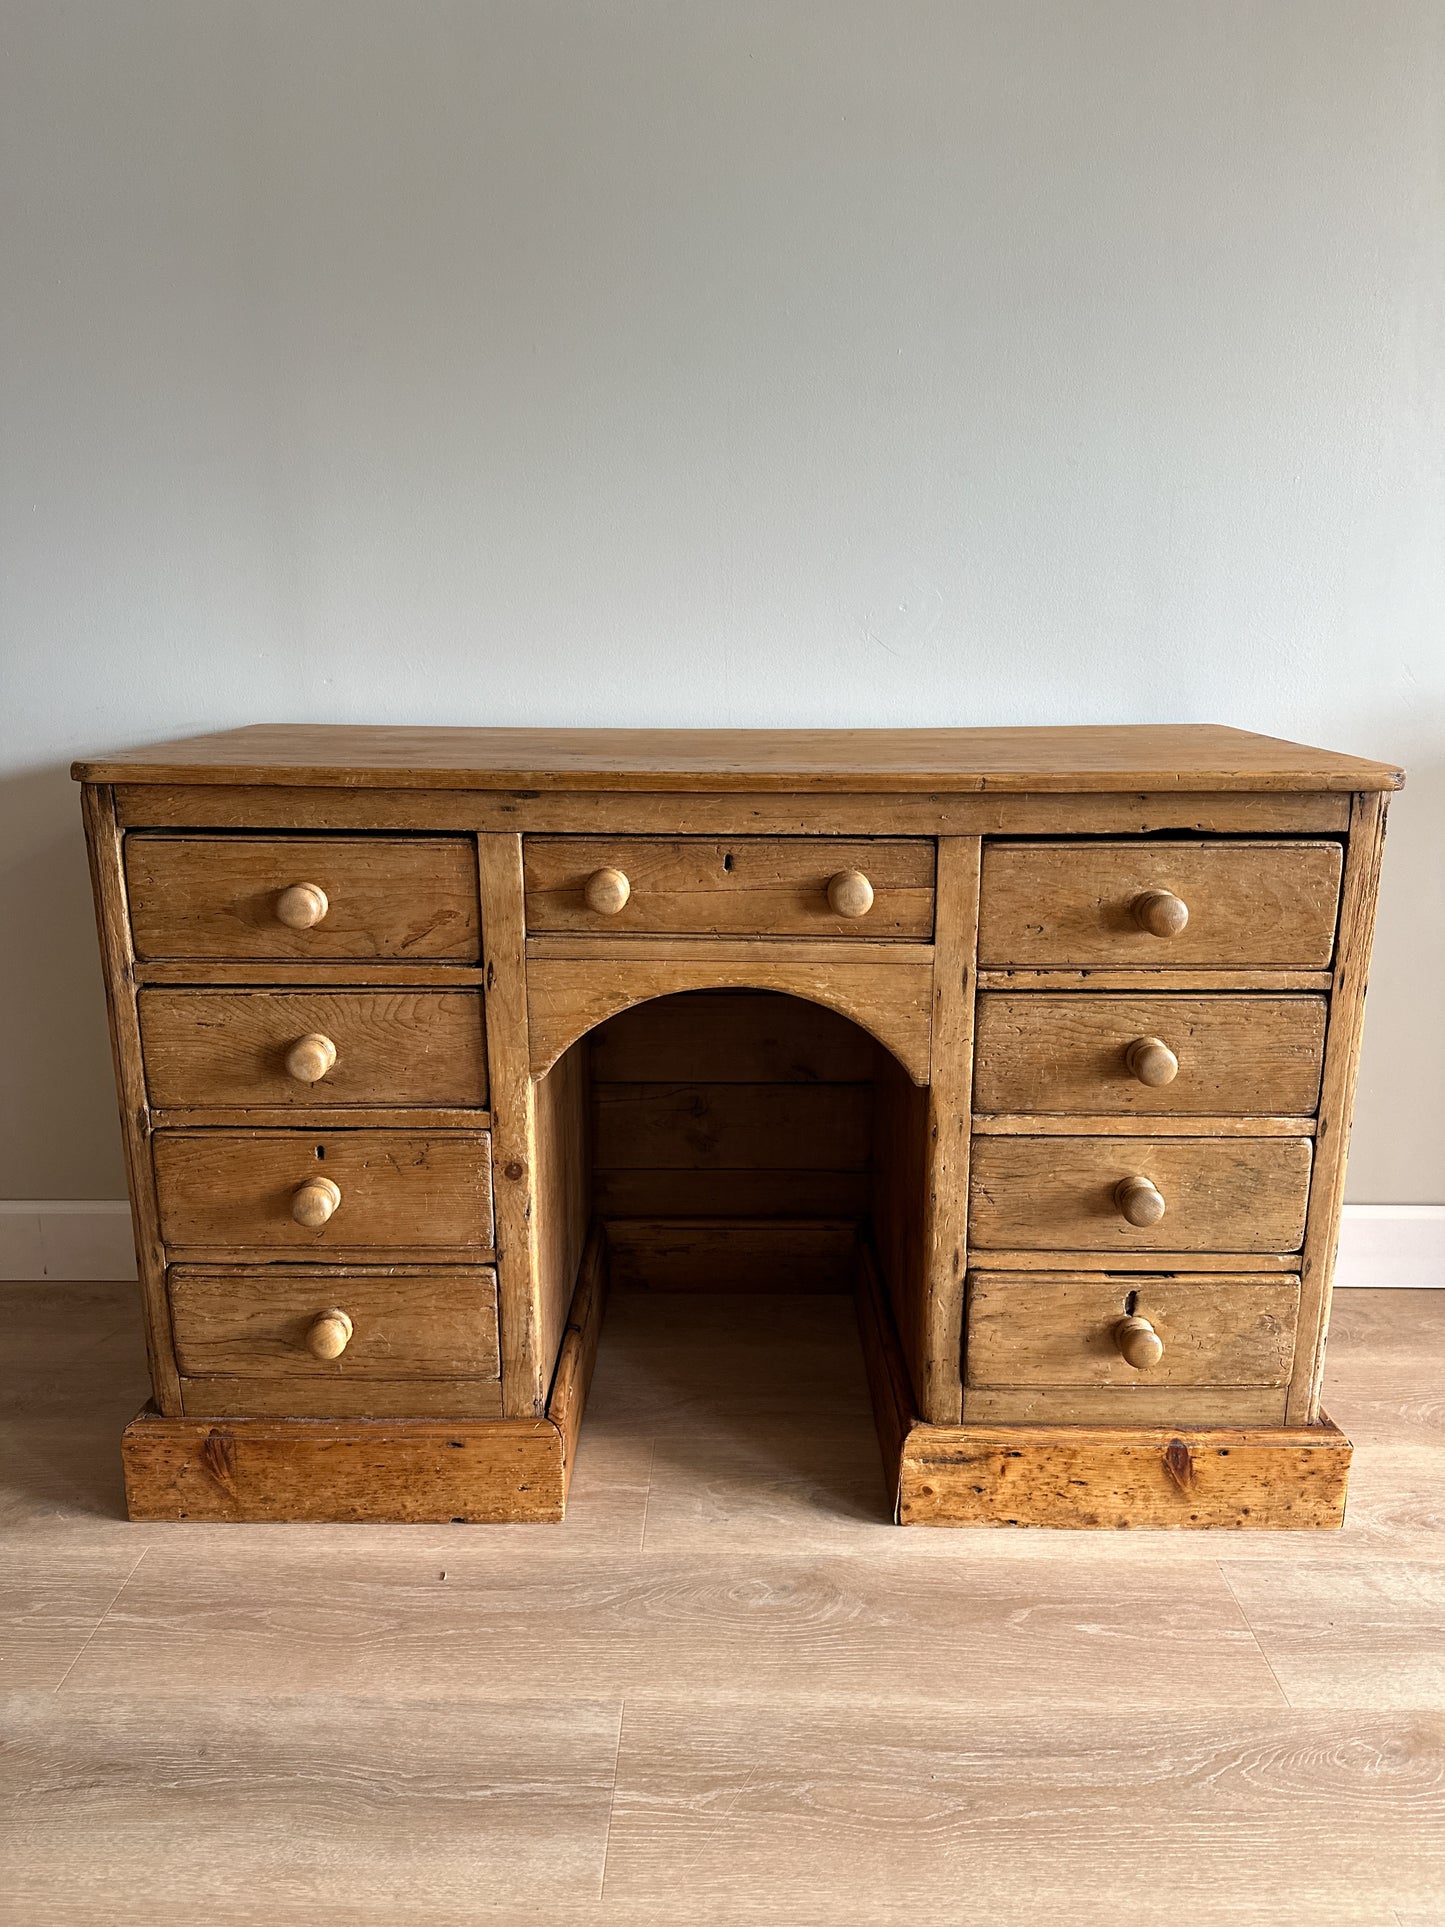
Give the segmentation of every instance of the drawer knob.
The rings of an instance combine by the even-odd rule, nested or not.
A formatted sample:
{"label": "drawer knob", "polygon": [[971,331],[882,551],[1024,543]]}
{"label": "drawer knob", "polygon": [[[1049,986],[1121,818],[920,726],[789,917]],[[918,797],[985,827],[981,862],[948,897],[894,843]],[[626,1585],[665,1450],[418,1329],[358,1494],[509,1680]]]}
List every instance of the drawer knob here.
{"label": "drawer knob", "polygon": [[835,914],[850,919],[858,919],[868,914],[874,904],[874,891],[866,875],[855,869],[837,873],[828,881],[827,894],[829,905]]}
{"label": "drawer knob", "polygon": [[294,1042],[287,1051],[284,1060],[287,1074],[296,1081],[309,1085],[317,1083],[331,1071],[337,1061],[337,1047],[331,1039],[322,1033],[308,1033]]}
{"label": "drawer knob", "polygon": [[1141,1084],[1151,1087],[1161,1087],[1172,1083],[1178,1074],[1179,1064],[1177,1056],[1163,1040],[1156,1037],[1141,1037],[1132,1041],[1126,1048],[1125,1059],[1128,1070]]}
{"label": "drawer knob", "polygon": [[588,907],[599,914],[618,915],[630,899],[631,887],[626,874],[618,869],[609,867],[598,870],[589,877],[584,887],[584,899]]}
{"label": "drawer knob", "polygon": [[1131,1175],[1119,1181],[1114,1190],[1114,1198],[1118,1210],[1128,1223],[1137,1227],[1147,1227],[1158,1223],[1166,1213],[1165,1199],[1152,1182],[1142,1175]]}
{"label": "drawer knob", "polygon": [[306,1340],[308,1350],[318,1359],[333,1360],[342,1355],[353,1337],[354,1327],[350,1316],[342,1309],[334,1308],[319,1315],[309,1328]]}
{"label": "drawer knob", "polygon": [[329,1178],[315,1177],[300,1185],[293,1194],[290,1213],[297,1223],[307,1228],[319,1228],[326,1224],[340,1206],[341,1194],[339,1186]]}
{"label": "drawer knob", "polygon": [[311,928],[322,921],[328,913],[329,901],[325,891],[318,885],[307,883],[297,883],[283,890],[276,900],[275,913],[278,920],[289,928],[300,930]]}
{"label": "drawer knob", "polygon": [[1132,905],[1132,914],[1139,927],[1148,933],[1161,938],[1173,938],[1182,933],[1189,921],[1189,910],[1187,904],[1175,894],[1164,890],[1149,890],[1136,897]]}
{"label": "drawer knob", "polygon": [[1127,1364],[1136,1370],[1146,1370],[1160,1363],[1165,1349],[1163,1341],[1149,1320],[1141,1316],[1131,1315],[1121,1320],[1115,1327],[1115,1339],[1120,1353]]}

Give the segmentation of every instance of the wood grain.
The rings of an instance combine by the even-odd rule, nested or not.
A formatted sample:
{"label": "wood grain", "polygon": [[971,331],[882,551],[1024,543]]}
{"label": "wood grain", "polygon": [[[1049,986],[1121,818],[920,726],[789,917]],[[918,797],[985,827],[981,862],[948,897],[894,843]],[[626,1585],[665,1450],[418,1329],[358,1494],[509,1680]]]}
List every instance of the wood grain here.
{"label": "wood grain", "polygon": [[1337,1249],[1386,824],[1387,799],[1371,794],[1354,798],[1340,913],[1340,928],[1325,1054],[1314,1169],[1301,1268],[1301,1339],[1288,1406],[1290,1422],[1313,1422],[1319,1411],[1331,1288]]}
{"label": "wood grain", "polygon": [[689,1083],[598,1083],[594,1089],[596,1130],[595,1157],[598,1169],[777,1169],[866,1170],[869,1161],[871,1132],[870,1085]]}
{"label": "wood grain", "polygon": [[[970,1238],[975,1252],[1015,1248],[1113,1251],[1189,1250],[1280,1252],[1298,1249],[1303,1233],[1310,1172],[1311,1141],[1301,1138],[1055,1138],[979,1137],[973,1145]],[[1140,1227],[1126,1222],[1115,1203],[1114,1186],[1135,1173],[1150,1179],[1164,1196],[1167,1212],[1159,1222]]]}
{"label": "wood grain", "polygon": [[[675,838],[553,838],[529,836],[524,843],[528,932],[537,933],[738,934],[767,938],[795,935],[845,940],[930,939],[933,928],[933,845],[924,839],[851,841],[828,837],[712,840],[695,836]],[[829,884],[836,874],[855,870],[865,872],[874,894],[871,909],[861,918],[838,913],[829,902]],[[614,914],[599,914],[584,899],[588,880],[604,867],[622,872],[631,890]]]}
{"label": "wood grain", "polygon": [[138,1520],[539,1523],[561,1521],[565,1503],[563,1457],[559,1429],[544,1417],[530,1420],[384,1420],[172,1419],[144,1412],[125,1430],[123,1449],[129,1516]]}
{"label": "wood grain", "polygon": [[[1326,1010],[1323,997],[1129,995],[1038,992],[1014,995],[988,993],[978,1001],[973,1104],[977,1112],[1065,1112],[1159,1114],[1309,1115],[1319,1097]],[[1127,1066],[1126,1051],[1132,1039],[1159,1037],[1179,1059],[1178,1075],[1157,1088],[1140,1082]]]}
{"label": "wood grain", "polygon": [[1285,791],[1394,789],[1404,780],[1395,767],[1216,725],[1115,725],[1044,728],[749,730],[566,729],[261,724],[89,758],[72,766],[77,780],[112,783],[162,782],[502,789],[766,790],[1159,791],[1202,789]]}
{"label": "wood grain", "polygon": [[[965,1419],[1207,1424],[1283,1423],[1299,1305],[1299,1280],[1223,1275],[1106,1278],[1087,1274],[975,1273],[969,1279],[965,1358]],[[1120,1321],[1128,1315],[1146,1318],[1164,1344],[1162,1359],[1142,1371],[1126,1363],[1117,1340]],[[1244,1400],[1233,1393],[1247,1386],[1258,1395]]]}
{"label": "wood grain", "polygon": [[[222,1269],[172,1266],[168,1281],[179,1369],[188,1376],[239,1376],[346,1384],[358,1379],[499,1377],[495,1272],[491,1268],[401,1267],[338,1267],[272,1263]],[[356,1329],[344,1352],[334,1360],[317,1359],[307,1348],[306,1335],[314,1319],[333,1305],[347,1311]]]}
{"label": "wood grain", "polygon": [[[970,1386],[1073,1385],[1287,1385],[1290,1373],[1299,1303],[1299,1279],[1224,1274],[1108,1277],[1079,1273],[1017,1275],[982,1271],[969,1274],[966,1383]],[[1163,1359],[1143,1374],[1126,1364],[1115,1341],[1115,1327],[1126,1314],[1148,1318],[1166,1344]]]}
{"label": "wood grain", "polygon": [[[156,1135],[154,1151],[162,1233],[169,1247],[221,1247],[318,1251],[333,1247],[492,1247],[491,1143],[488,1134],[429,1134],[420,1132],[170,1131]],[[290,1204],[296,1188],[317,1174],[329,1178],[341,1188],[341,1206],[325,1224],[313,1229],[294,1222]]]}
{"label": "wood grain", "polygon": [[564,1502],[570,1491],[579,1448],[583,1415],[595,1365],[609,1286],[607,1238],[599,1226],[592,1228],[577,1271],[577,1287],[569,1307],[548,1402],[548,1419],[557,1429],[562,1453]]}
{"label": "wood grain", "polygon": [[968,1258],[971,1145],[968,1119],[973,1072],[975,987],[982,852],[979,842],[970,838],[940,841],[938,860],[937,943],[933,987],[931,1076],[928,1095],[921,1332],[922,1356],[909,1360],[923,1417],[933,1422],[946,1422],[959,1412],[961,1393],[959,1374],[963,1287]]}
{"label": "wood grain", "polygon": [[[785,993],[829,1007],[853,1021],[893,1052],[919,1086],[928,1083],[933,972],[930,965],[776,964],[769,961],[765,945],[758,944],[754,963],[532,961],[527,967],[532,1074],[542,1076],[572,1043],[609,1017],[648,1000],[686,991],[744,987]],[[492,1052],[492,1075],[496,1079],[496,1058]]]}
{"label": "wood grain", "polygon": [[[390,839],[378,837],[213,837],[134,833],[125,838],[125,865],[137,954],[144,958],[320,960],[427,959],[472,963],[478,959],[477,880],[472,846],[465,839]],[[309,929],[291,929],[275,916],[278,894],[298,880],[322,887],[331,905],[323,920]]]}
{"label": "wood grain", "polygon": [[678,1218],[657,1221],[615,1220],[606,1225],[610,1272],[617,1285],[649,1291],[824,1293],[851,1292],[859,1234],[858,1224],[849,1221],[769,1220]]}
{"label": "wood grain", "polygon": [[147,1349],[154,1395],[162,1410],[178,1414],[182,1403],[165,1287],[165,1257],[150,1139],[152,1127],[137,1012],[132,936],[122,846],[109,790],[87,786],[82,792],[82,808],[101,960]]}
{"label": "wood grain", "polygon": [[[447,1107],[484,1106],[488,1100],[481,997],[470,991],[359,990],[326,992],[235,989],[209,991],[148,989],[139,992],[139,1014],[151,1104],[161,1107]],[[324,1034],[336,1045],[336,1063],[319,1081],[301,1084],[287,1072],[285,1057],[293,1041],[308,1033]]]}
{"label": "wood grain", "polygon": [[900,1475],[900,1521],[905,1524],[1117,1529],[1224,1528],[1260,1530],[1338,1528],[1343,1520],[1351,1446],[1334,1427],[1254,1429],[1228,1433],[1167,1429],[967,1424],[958,1428],[916,1426],[904,1444]]}
{"label": "wood grain", "polygon": [[591,1066],[594,1083],[662,1082],[846,1084],[868,1082],[875,1068],[876,1046],[855,1024],[818,1004],[772,993],[742,990],[690,992],[641,1005],[619,1013],[591,1035]]}
{"label": "wood grain", "polygon": [[857,1171],[826,1172],[787,1167],[778,1169],[595,1169],[591,1196],[596,1214],[604,1220],[665,1217],[865,1219],[869,1210],[869,1176]]}
{"label": "wood grain", "polygon": [[975,1114],[972,1125],[975,1135],[1014,1136],[1157,1137],[1176,1136],[1208,1138],[1251,1137],[1314,1137],[1317,1121],[1311,1116],[1224,1116],[1209,1114],[1185,1114],[1171,1117],[1154,1114],[1129,1115],[1117,1112],[1063,1114],[1036,1112]]}
{"label": "wood grain", "polygon": [[588,1063],[585,1049],[566,1053],[546,1077],[533,1086],[536,1219],[533,1229],[537,1286],[539,1363],[550,1380],[579,1280],[579,1272],[592,1214]]}
{"label": "wood grain", "polygon": [[[1335,842],[1149,842],[990,844],[984,853],[979,932],[979,963],[984,966],[1145,965],[1166,969],[1175,965],[1321,967],[1331,963],[1341,870],[1341,849]],[[1173,938],[1159,938],[1141,929],[1131,913],[1136,899],[1152,889],[1176,892],[1189,907],[1189,925]]]}
{"label": "wood grain", "polygon": [[525,961],[521,838],[516,835],[485,835],[477,839],[486,993],[487,1048],[493,1107],[493,1148],[504,1408],[509,1417],[542,1416],[552,1361],[542,1354],[540,1264],[536,1225],[537,1164],[535,1092],[528,1064],[529,984]]}
{"label": "wood grain", "polygon": [[[848,836],[1117,834],[1342,833],[1349,827],[1349,793],[1302,790],[1275,792],[1228,791],[983,793],[950,788],[929,792],[690,791],[686,815],[690,834],[713,836],[834,834]],[[209,783],[122,783],[114,788],[118,818],[124,828],[503,832],[673,835],[679,827],[676,795],[613,789],[552,790],[461,787],[445,789],[302,786],[267,782],[247,787]]]}
{"label": "wood grain", "polygon": [[305,1382],[291,1376],[276,1378],[224,1376],[184,1376],[181,1381],[185,1417],[194,1418],[331,1420],[441,1418],[500,1420],[503,1416],[499,1381],[473,1377],[436,1377],[321,1379]]}

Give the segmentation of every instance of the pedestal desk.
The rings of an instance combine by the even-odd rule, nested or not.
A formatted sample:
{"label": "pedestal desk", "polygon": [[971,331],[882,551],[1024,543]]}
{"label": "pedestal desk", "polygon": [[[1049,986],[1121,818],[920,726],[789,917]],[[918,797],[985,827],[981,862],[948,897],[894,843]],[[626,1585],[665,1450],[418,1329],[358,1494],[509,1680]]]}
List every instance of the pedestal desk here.
{"label": "pedestal desk", "polygon": [[1321,1373],[1376,891],[1392,767],[1219,727],[761,732],[256,726],[80,763],[155,1400],[123,1440],[132,1517],[213,1520],[561,1520],[608,1288],[855,1291],[891,1505],[905,1524],[1333,1526],[1342,1517],[1350,1447],[1320,1410]]}

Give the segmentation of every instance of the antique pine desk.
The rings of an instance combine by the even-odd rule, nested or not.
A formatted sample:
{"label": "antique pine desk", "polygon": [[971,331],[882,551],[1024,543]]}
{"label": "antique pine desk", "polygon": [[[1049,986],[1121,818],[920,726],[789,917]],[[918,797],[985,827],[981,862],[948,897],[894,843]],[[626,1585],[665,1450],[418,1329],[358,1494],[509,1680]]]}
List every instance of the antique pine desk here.
{"label": "antique pine desk", "polygon": [[1320,1382],[1387,796],[1403,779],[1394,768],[1218,727],[753,732],[257,726],[80,763],[155,1397],[123,1442],[131,1516],[151,1519],[560,1521],[609,1280],[652,1289],[855,1290],[891,1502],[904,1523],[1318,1527],[1341,1521],[1350,1446],[1320,1411]]}

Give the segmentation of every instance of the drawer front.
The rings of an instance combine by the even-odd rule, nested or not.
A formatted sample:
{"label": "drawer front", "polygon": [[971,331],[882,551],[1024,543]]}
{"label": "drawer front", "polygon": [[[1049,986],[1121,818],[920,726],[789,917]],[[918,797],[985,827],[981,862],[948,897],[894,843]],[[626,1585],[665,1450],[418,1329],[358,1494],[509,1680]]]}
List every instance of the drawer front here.
{"label": "drawer front", "polygon": [[[1049,1138],[984,1136],[972,1140],[970,1242],[976,1250],[1010,1250],[1291,1252],[1302,1244],[1311,1162],[1311,1141],[1304,1138]],[[1157,1191],[1165,1209],[1154,1222],[1131,1223],[1120,1197],[1120,1187],[1143,1179]]]}
{"label": "drawer front", "polygon": [[1088,1425],[1276,1425],[1283,1424],[1299,1314],[1299,1278],[1226,1275],[983,1274],[969,1279],[963,1408],[965,1422]]}
{"label": "drawer front", "polygon": [[157,1107],[303,1106],[307,1107],[384,1106],[483,1107],[488,1099],[482,998],[478,991],[307,991],[148,989],[139,992],[138,1003],[149,1097]]}
{"label": "drawer front", "polygon": [[[724,842],[701,838],[532,838],[525,839],[526,922],[532,934],[743,935],[928,941],[933,933],[934,845],[925,839],[742,838]],[[626,877],[627,889],[621,907],[592,907],[589,882],[608,870]],[[840,881],[856,874],[867,879],[867,891],[851,896]],[[596,902],[611,906],[623,892],[614,883],[611,894],[594,889]],[[857,912],[845,915],[829,897],[832,883],[835,899]]]}
{"label": "drawer front", "polygon": [[[979,962],[984,967],[1192,965],[1325,968],[1332,958],[1341,869],[1341,846],[1323,841],[1158,842],[1140,839],[1128,842],[1051,842],[985,845],[981,878]],[[1178,908],[1161,901],[1174,898],[1187,909],[1187,921],[1172,934],[1158,934],[1146,925],[1178,923]]]}
{"label": "drawer front", "polygon": [[981,1113],[1112,1113],[1141,1115],[1306,1116],[1313,1114],[1319,1097],[1326,1011],[1322,996],[1036,993],[986,993],[979,998],[975,1050],[974,1111]]}
{"label": "drawer front", "polygon": [[[496,1276],[491,1267],[334,1267],[276,1264],[219,1268],[172,1266],[167,1277],[178,1366],[183,1375],[312,1380],[431,1378],[499,1379]],[[339,1355],[331,1356],[336,1328],[322,1323],[340,1310],[353,1327]]]}
{"label": "drawer front", "polygon": [[473,844],[466,838],[175,836],[133,832],[125,841],[126,877],[136,952],[142,959],[261,960],[409,959],[476,963],[480,953],[477,869]]}
{"label": "drawer front", "polygon": [[[1292,1369],[1299,1304],[1299,1278],[1221,1274],[1157,1277],[1066,1273],[1032,1274],[979,1272],[969,1278],[965,1383],[971,1387],[1092,1387],[1141,1385],[1287,1387]],[[1158,1361],[1136,1369],[1122,1354],[1120,1328],[1130,1315],[1146,1319],[1163,1345]]]}
{"label": "drawer front", "polygon": [[[329,1247],[491,1247],[493,1232],[489,1135],[361,1130],[324,1133],[295,1131],[163,1130],[154,1135],[154,1156],[162,1238],[168,1246],[313,1250]],[[329,1216],[317,1223],[317,1204],[329,1183],[338,1194]],[[304,1211],[313,1222],[298,1222],[297,1211]]]}

